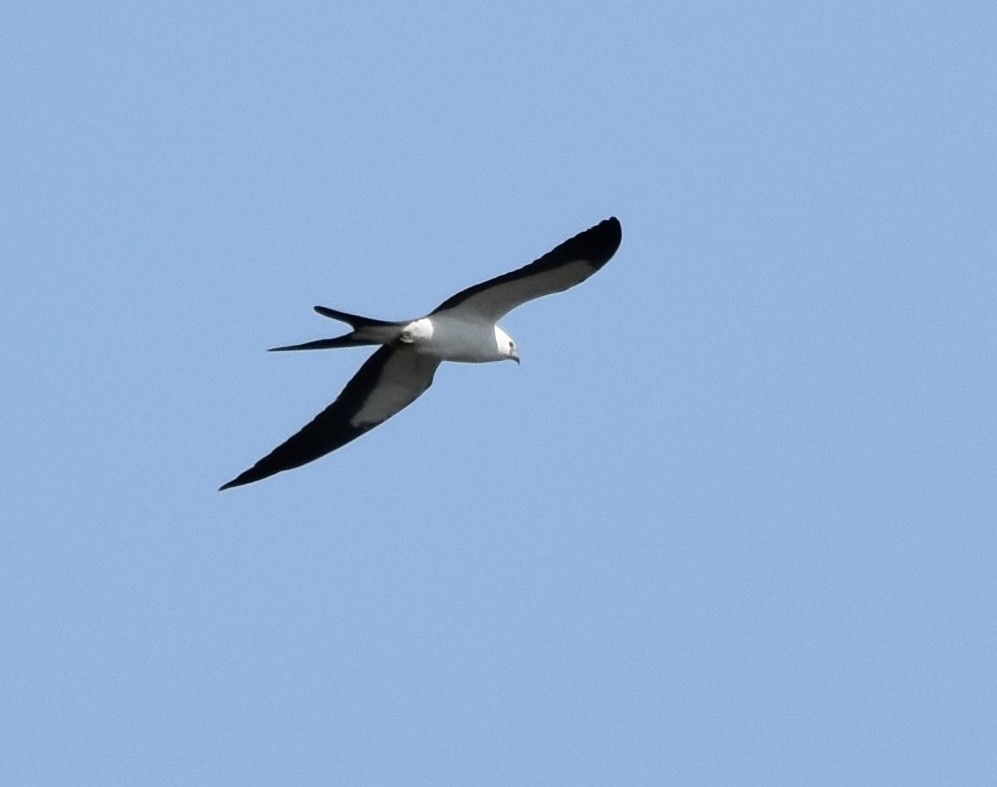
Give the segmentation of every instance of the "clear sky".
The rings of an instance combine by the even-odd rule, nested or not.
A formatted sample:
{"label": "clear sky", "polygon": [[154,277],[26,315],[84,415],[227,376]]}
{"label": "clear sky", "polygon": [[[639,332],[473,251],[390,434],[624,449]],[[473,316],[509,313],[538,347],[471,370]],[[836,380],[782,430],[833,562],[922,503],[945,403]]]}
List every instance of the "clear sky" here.
{"label": "clear sky", "polygon": [[[0,35],[2,150],[0,465],[0,783],[991,783],[997,770],[995,337],[997,333],[997,6],[992,3],[508,3],[7,3]],[[314,303],[388,319],[415,318],[461,288],[522,265],[610,214],[622,219],[625,240],[614,260],[578,289],[524,306],[504,319],[523,364],[444,365],[429,393],[392,421],[321,461],[242,489],[215,491],[327,406],[370,351],[365,349],[272,355],[265,348],[334,335],[340,326],[311,313]]]}

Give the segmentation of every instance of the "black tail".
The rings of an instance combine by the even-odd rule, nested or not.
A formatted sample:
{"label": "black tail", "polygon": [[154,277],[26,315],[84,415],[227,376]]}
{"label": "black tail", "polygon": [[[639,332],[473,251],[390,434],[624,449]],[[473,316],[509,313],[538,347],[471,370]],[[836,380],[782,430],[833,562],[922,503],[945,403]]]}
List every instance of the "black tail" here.
{"label": "black tail", "polygon": [[268,348],[270,352],[326,349],[367,345],[374,343],[370,341],[361,339],[352,333],[350,334],[333,338],[317,340],[300,344]]}
{"label": "black tail", "polygon": [[315,306],[314,310],[322,316],[348,324],[356,330],[360,328],[369,326],[374,327],[384,327],[397,325],[397,323],[369,318],[335,310],[322,306]]}
{"label": "black tail", "polygon": [[315,311],[323,316],[346,323],[353,328],[352,332],[343,336],[312,341],[305,343],[271,348],[270,351],[289,351],[327,349],[368,345],[387,344],[397,339],[407,322],[393,322],[374,319],[339,311],[321,306],[314,306]]}

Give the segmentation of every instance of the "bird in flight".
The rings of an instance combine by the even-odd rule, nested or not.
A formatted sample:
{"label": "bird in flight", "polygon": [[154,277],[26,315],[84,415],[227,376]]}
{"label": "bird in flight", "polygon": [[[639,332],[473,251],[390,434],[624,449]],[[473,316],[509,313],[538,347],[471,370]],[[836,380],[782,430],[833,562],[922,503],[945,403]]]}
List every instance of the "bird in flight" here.
{"label": "bird in flight", "polygon": [[393,322],[371,319],[319,306],[314,307],[319,314],[348,324],[353,330],[344,336],[273,348],[273,352],[380,345],[348,383],[337,399],[302,429],[219,490],[249,484],[315,460],[345,445],[404,409],[429,388],[441,361],[484,362],[519,359],[515,341],[496,322],[524,302],[576,286],[600,269],[616,252],[622,240],[621,224],[614,216],[579,234],[524,267],[470,287],[448,298],[427,316],[414,320]]}

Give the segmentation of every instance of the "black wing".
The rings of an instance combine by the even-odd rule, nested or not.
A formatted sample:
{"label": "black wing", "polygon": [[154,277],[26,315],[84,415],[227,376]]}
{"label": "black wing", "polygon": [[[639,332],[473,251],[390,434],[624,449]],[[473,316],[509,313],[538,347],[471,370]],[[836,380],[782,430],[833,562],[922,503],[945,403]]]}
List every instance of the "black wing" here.
{"label": "black wing", "polygon": [[565,290],[580,283],[596,272],[614,255],[622,240],[622,230],[619,220],[612,217],[566,241],[545,255],[524,267],[470,287],[450,297],[434,310],[434,314],[442,311],[465,312],[494,322],[514,308],[529,300]]}
{"label": "black wing", "polygon": [[283,471],[301,466],[337,449],[383,422],[418,398],[432,383],[439,361],[419,354],[410,348],[385,345],[376,351],[363,365],[335,401],[298,432],[236,478],[220,487],[219,491],[254,482]]}

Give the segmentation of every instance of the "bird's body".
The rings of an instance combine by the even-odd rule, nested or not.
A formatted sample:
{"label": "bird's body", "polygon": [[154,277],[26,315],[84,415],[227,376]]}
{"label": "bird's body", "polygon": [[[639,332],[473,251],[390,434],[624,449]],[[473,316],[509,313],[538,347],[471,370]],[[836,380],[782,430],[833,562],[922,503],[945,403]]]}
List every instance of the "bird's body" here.
{"label": "bird's body", "polygon": [[420,354],[442,361],[480,363],[516,359],[514,342],[503,329],[496,324],[473,322],[444,313],[428,316],[412,322],[403,331],[400,341],[404,343],[408,341],[413,350]]}
{"label": "bird's body", "polygon": [[371,319],[318,306],[314,309],[324,316],[348,323],[354,331],[343,336],[276,348],[277,352],[368,345],[381,345],[352,378],[338,398],[316,418],[248,470],[220,488],[224,489],[250,483],[311,461],[344,445],[403,409],[429,388],[440,362],[446,361],[477,363],[519,359],[515,341],[498,325],[497,320],[520,303],[572,287],[590,276],[611,258],[621,242],[621,226],[614,217],[572,238],[529,265],[464,290],[446,300],[430,314],[416,320],[396,322]]}

